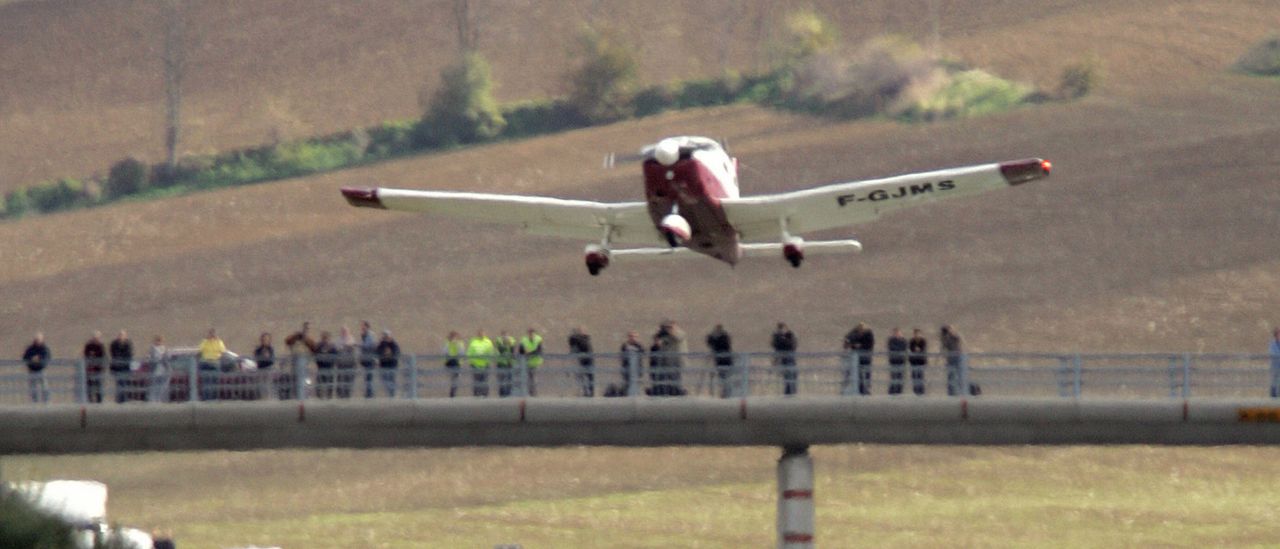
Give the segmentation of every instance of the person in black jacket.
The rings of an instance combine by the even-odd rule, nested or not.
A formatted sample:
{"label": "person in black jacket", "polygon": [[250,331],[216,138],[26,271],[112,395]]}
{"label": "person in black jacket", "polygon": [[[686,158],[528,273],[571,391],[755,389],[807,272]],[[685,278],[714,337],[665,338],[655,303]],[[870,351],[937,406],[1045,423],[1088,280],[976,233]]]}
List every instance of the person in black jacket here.
{"label": "person in black jacket", "polygon": [[270,333],[264,332],[260,335],[259,345],[254,350],[253,355],[256,366],[257,388],[252,396],[254,399],[267,398],[268,389],[271,385],[272,374],[271,370],[275,361],[275,352],[272,343],[272,337]]}
{"label": "person in black jacket", "polygon": [[873,330],[864,323],[859,324],[863,328],[858,353],[858,386],[860,395],[871,395],[871,373],[873,353],[874,351],[875,339]]}
{"label": "person in black jacket", "polygon": [[90,339],[83,347],[83,356],[85,367],[86,381],[86,397],[89,402],[101,403],[103,399],[102,388],[102,379],[105,367],[106,346],[102,343],[102,332],[95,331]]}
{"label": "person in black jacket", "polygon": [[109,347],[110,357],[110,370],[115,383],[115,395],[117,404],[133,399],[131,378],[131,366],[133,358],[133,346],[125,330],[121,330],[116,338],[111,343]]}
{"label": "person in black jacket", "polygon": [[706,344],[713,354],[716,376],[721,389],[720,394],[721,398],[728,398],[732,394],[730,379],[733,366],[732,344],[731,337],[724,328],[722,324],[717,324],[711,332],[706,336]]}
{"label": "person in black jacket", "polygon": [[29,386],[32,402],[48,403],[49,399],[49,391],[44,376],[44,370],[51,356],[50,350],[44,341],[44,334],[37,332],[34,337],[33,342],[25,349],[22,359],[29,370]]}
{"label": "person in black jacket", "polygon": [[847,358],[851,363],[847,364],[843,382],[842,393],[847,394],[851,384],[856,386],[858,394],[869,395],[871,391],[871,369],[872,355],[874,348],[874,335],[872,330],[864,323],[859,322],[845,337],[844,348],[851,353]]}
{"label": "person in black jacket", "polygon": [[662,374],[665,370],[662,352],[662,347],[659,338],[655,335],[652,340],[649,350],[649,368],[650,388],[646,390],[646,394],[653,396],[658,396],[659,387],[662,380]]}
{"label": "person in black jacket", "polygon": [[798,347],[798,339],[794,333],[785,323],[779,322],[771,338],[771,346],[774,352],[773,361],[775,367],[779,369],[784,382],[784,395],[795,395],[798,390],[798,376],[795,353]]}
{"label": "person in black jacket", "polygon": [[926,368],[928,360],[927,354],[928,350],[927,340],[923,337],[921,328],[914,328],[912,337],[908,343],[908,359],[910,366],[912,384],[914,394],[921,396],[925,394],[925,385],[924,372]]}
{"label": "person in black jacket", "polygon": [[903,378],[908,348],[908,342],[899,328],[895,327],[887,342],[888,360],[890,372],[890,384],[888,393],[892,395],[902,393],[903,387]]}
{"label": "person in black jacket", "polygon": [[579,370],[576,376],[581,388],[581,394],[585,397],[594,397],[594,360],[593,349],[590,337],[581,327],[575,327],[568,339],[569,352],[577,357],[579,365]]}
{"label": "person in black jacket", "polygon": [[396,377],[400,355],[400,347],[389,330],[383,330],[381,338],[376,347],[375,351],[377,358],[382,382],[389,398],[395,398],[397,382]]}

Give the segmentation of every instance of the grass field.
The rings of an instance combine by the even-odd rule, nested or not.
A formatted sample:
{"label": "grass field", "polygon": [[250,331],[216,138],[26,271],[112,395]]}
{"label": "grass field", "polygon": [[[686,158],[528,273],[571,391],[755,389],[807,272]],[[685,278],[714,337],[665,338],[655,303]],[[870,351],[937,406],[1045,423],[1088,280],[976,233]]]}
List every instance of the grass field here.
{"label": "grass field", "polygon": [[[183,547],[225,547],[237,544],[276,544],[286,547],[485,547],[519,542],[525,547],[764,547],[775,542],[774,448],[668,448],[644,450],[569,448],[561,449],[252,452],[244,453],[142,454],[82,457],[4,458],[4,475],[13,478],[96,478],[111,485],[110,517],[123,523],[171,529]],[[1070,448],[888,447],[853,445],[814,448],[818,541],[826,547],[1050,546],[1069,547],[1161,546],[1272,546],[1280,542],[1273,525],[1280,517],[1274,495],[1280,487],[1280,450],[1259,448],[1074,447]]]}

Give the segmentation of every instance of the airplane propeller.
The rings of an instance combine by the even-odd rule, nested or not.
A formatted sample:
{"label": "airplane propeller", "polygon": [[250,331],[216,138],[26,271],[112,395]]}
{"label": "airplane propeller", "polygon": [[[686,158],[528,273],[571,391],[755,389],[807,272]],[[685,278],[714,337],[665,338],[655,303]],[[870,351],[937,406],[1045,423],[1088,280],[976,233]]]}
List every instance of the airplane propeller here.
{"label": "airplane propeller", "polygon": [[[677,139],[665,139],[654,145],[645,148],[642,152],[622,155],[611,153],[606,154],[603,161],[603,168],[611,169],[620,163],[640,162],[653,158],[666,165],[674,164],[679,159],[686,158],[695,151],[707,149],[706,144],[681,144]],[[726,146],[728,140],[720,140],[721,148]]]}

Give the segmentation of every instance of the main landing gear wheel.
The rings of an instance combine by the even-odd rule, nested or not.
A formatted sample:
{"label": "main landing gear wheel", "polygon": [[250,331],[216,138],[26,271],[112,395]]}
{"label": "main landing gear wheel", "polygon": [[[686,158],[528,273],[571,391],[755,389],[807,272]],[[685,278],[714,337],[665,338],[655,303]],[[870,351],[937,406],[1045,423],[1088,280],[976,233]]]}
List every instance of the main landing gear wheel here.
{"label": "main landing gear wheel", "polygon": [[799,268],[803,261],[803,257],[790,257],[786,258],[793,268]]}
{"label": "main landing gear wheel", "polygon": [[589,263],[587,266],[588,271],[591,276],[598,276],[601,270],[601,266],[594,264]]}
{"label": "main landing gear wheel", "polygon": [[674,234],[670,232],[666,232],[665,235],[667,242],[671,248],[675,248],[679,246],[679,242],[677,238]]}

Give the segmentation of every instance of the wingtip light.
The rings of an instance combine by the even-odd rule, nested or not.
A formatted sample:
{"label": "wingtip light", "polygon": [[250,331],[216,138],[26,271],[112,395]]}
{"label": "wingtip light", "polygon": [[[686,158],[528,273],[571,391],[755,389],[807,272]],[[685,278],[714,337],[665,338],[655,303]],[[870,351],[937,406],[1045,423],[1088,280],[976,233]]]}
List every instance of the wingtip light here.
{"label": "wingtip light", "polygon": [[381,209],[387,209],[381,201],[376,188],[358,187],[342,187],[341,192],[350,205],[357,207],[363,207]]}
{"label": "wingtip light", "polygon": [[1051,163],[1047,160],[1035,158],[1006,162],[999,164],[999,169],[1008,184],[1012,186],[1019,185],[1048,176],[1051,170]]}

